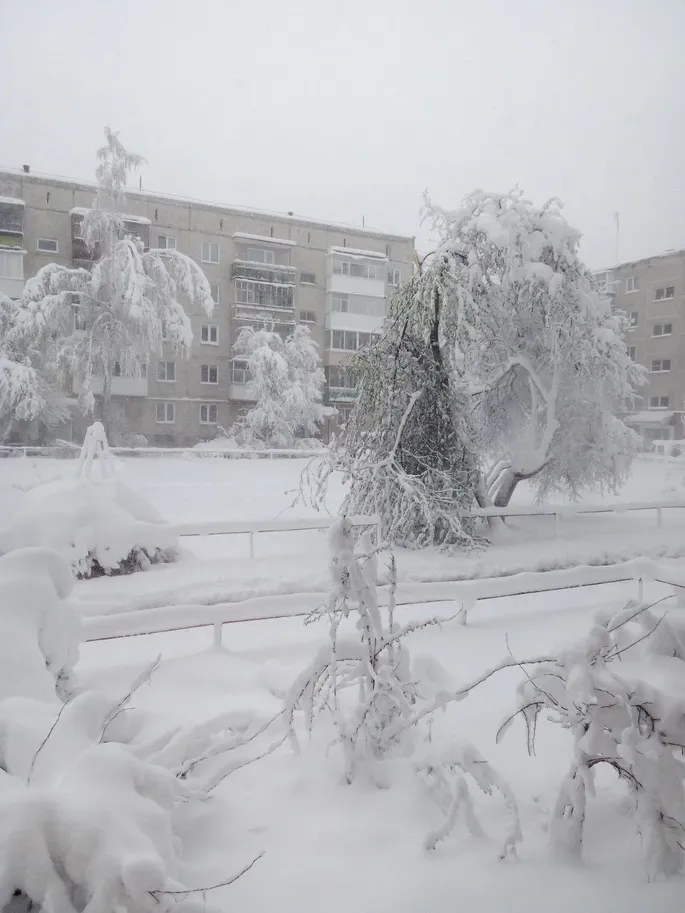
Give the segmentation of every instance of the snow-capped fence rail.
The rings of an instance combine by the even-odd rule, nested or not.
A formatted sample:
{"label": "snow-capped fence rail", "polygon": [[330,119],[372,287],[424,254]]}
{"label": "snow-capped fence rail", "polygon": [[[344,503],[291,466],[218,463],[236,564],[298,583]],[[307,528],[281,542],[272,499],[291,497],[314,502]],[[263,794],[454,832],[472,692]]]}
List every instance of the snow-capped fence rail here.
{"label": "snow-capped fence rail", "polygon": [[[616,565],[587,566],[542,572],[528,572],[502,577],[428,583],[400,583],[397,589],[396,605],[415,605],[440,602],[457,604],[460,623],[465,624],[469,613],[481,601],[567,589],[635,581],[636,598],[642,602],[645,580],[673,586],[675,591],[685,593],[685,569],[665,568],[647,559],[637,559]],[[322,605],[326,594],[318,592],[259,597],[237,602],[226,602],[210,605],[191,604],[166,606],[83,618],[85,641],[95,641],[208,627],[213,627],[215,646],[221,646],[224,625],[243,622],[306,616]],[[379,586],[379,605],[387,604],[387,588]]]}
{"label": "snow-capped fence rail", "polygon": [[[254,559],[255,549],[255,536],[260,533],[290,532],[308,530],[327,530],[337,521],[337,517],[318,518],[310,518],[279,520],[229,521],[194,521],[173,525],[172,530],[179,537],[188,537],[222,535],[249,535],[249,557]],[[355,515],[347,518],[351,526],[357,528],[374,528],[377,542],[381,542],[380,529],[380,520],[378,516],[369,516]]]}
{"label": "snow-capped fence rail", "polygon": [[[322,451],[313,449],[228,449],[153,447],[130,448],[124,447],[110,447],[110,452],[122,457],[143,458],[181,457],[194,458],[237,459],[286,459],[309,458],[321,455]],[[60,459],[77,459],[81,451],[81,446],[64,444],[65,445],[41,446],[6,445],[0,446],[0,458],[14,458],[37,457]]]}
{"label": "snow-capped fence rail", "polygon": [[636,511],[655,511],[658,529],[663,526],[663,511],[674,509],[685,510],[685,501],[644,501],[628,502],[611,505],[581,506],[544,506],[529,505],[479,508],[468,512],[466,516],[474,518],[500,517],[504,519],[508,517],[546,516],[555,517],[555,537],[559,537],[561,533],[562,521],[582,514],[614,514],[618,515]]}

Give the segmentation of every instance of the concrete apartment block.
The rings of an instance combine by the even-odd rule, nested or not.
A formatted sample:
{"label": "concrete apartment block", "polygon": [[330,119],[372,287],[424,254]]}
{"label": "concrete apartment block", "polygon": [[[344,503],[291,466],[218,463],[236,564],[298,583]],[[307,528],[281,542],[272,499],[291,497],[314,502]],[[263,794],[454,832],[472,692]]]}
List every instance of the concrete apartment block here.
{"label": "concrete apartment block", "polygon": [[626,339],[632,358],[648,370],[648,383],[640,391],[640,397],[633,412],[626,418],[643,436],[648,447],[654,440],[683,439],[683,412],[685,408],[685,250],[674,250],[637,261],[623,263],[595,274],[600,285],[612,299],[613,307],[627,313],[631,323]]}
{"label": "concrete apartment block", "polygon": [[[250,403],[244,364],[232,357],[232,346],[241,327],[273,322],[279,332],[286,333],[298,322],[308,325],[320,349],[327,376],[326,399],[337,407],[341,419],[355,398],[353,382],[343,371],[355,349],[381,330],[389,296],[399,282],[409,277],[413,268],[414,238],[274,213],[259,212],[132,189],[127,198],[126,227],[149,247],[175,247],[199,263],[211,284],[216,304],[213,316],[189,312],[195,339],[188,359],[165,351],[162,357],[151,356],[145,378],[115,377],[112,392],[122,408],[129,430],[144,435],[152,445],[187,446],[216,435],[217,426],[228,427]],[[90,256],[79,236],[83,210],[92,204],[95,188],[92,184],[30,173],[0,171],[0,292],[19,298],[25,280],[49,262],[88,265]],[[71,427],[57,432],[81,440],[86,422],[75,407]],[[23,429],[29,440],[38,430]]]}

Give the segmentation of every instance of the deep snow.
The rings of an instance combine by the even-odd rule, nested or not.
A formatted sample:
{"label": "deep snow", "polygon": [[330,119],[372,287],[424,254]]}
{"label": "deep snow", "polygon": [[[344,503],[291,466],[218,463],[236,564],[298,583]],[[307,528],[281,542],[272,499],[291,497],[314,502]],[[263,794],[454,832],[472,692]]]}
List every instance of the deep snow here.
{"label": "deep snow", "polygon": [[[568,734],[540,720],[536,758],[527,757],[522,726],[518,721],[499,746],[494,736],[504,716],[513,710],[518,669],[493,677],[469,698],[436,717],[435,739],[465,735],[511,784],[519,802],[525,836],[518,862],[496,858],[506,813],[498,801],[476,796],[477,811],[491,839],[473,840],[462,825],[432,854],[421,849],[425,835],[441,821],[419,781],[397,764],[392,787],[383,791],[361,780],[348,787],[340,783],[342,765],[335,750],[329,750],[330,732],[320,732],[299,758],[289,746],[228,776],[208,805],[187,807],[184,824],[184,884],[197,887],[223,881],[263,849],[267,853],[241,881],[208,897],[220,907],[249,913],[276,908],[283,913],[368,913],[454,913],[520,913],[640,913],[648,909],[666,913],[682,909],[683,878],[648,884],[624,791],[611,775],[600,774],[598,796],[590,805],[584,867],[560,866],[549,859],[545,825],[568,761]],[[82,684],[119,699],[144,667],[161,651],[165,659],[151,681],[135,695],[134,707],[149,714],[150,727],[199,721],[228,710],[245,711],[264,721],[280,710],[283,692],[326,639],[325,622],[307,626],[297,619],[230,625],[225,634],[226,650],[210,649],[211,634],[204,629],[82,645],[77,672]],[[247,542],[239,537],[192,540],[193,558],[131,577],[78,582],[74,590],[79,606],[90,613],[190,597],[197,601],[240,593],[293,591],[326,587],[326,539],[317,533],[260,536],[255,561],[247,559]],[[635,594],[632,583],[511,598],[482,604],[466,628],[454,621],[417,633],[407,645],[412,653],[438,658],[456,684],[467,680],[512,652],[518,657],[545,652],[584,632],[597,603],[621,606]],[[171,521],[275,517],[288,506],[304,461],[142,460],[122,461],[122,478]],[[399,555],[400,575],[432,578],[529,564],[609,549],[646,554],[657,542],[685,552],[685,518],[667,513],[659,540],[654,516],[578,517],[569,523],[560,542],[549,541],[549,527],[533,518],[515,526],[522,543],[508,542],[477,556]],[[20,485],[73,473],[72,462],[0,460],[0,502],[7,511],[21,500]],[[653,463],[639,463],[620,501],[681,496],[680,470]],[[454,612],[451,604],[401,609],[401,621]],[[647,585],[647,597],[667,595],[664,586]],[[311,512],[298,505],[292,515],[305,516]],[[342,492],[330,499],[334,511]]]}

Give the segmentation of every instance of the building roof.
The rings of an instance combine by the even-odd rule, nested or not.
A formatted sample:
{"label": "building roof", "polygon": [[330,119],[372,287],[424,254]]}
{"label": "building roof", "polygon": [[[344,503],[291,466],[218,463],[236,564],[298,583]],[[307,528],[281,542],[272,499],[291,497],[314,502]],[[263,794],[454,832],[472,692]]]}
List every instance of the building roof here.
{"label": "building roof", "polygon": [[633,267],[651,261],[676,257],[685,257],[685,249],[669,249],[661,253],[629,261],[623,261],[607,267],[592,270],[593,274],[615,271],[625,267]]}
{"label": "building roof", "polygon": [[[369,236],[377,236],[390,240],[414,242],[414,235],[391,233],[379,229],[339,222],[331,222],[299,215],[293,212],[278,212],[220,203],[156,191],[131,188],[126,187],[126,195],[131,199],[138,198],[145,201],[194,205],[212,209],[218,212],[243,216],[256,216],[276,220],[285,223],[290,222],[301,223],[324,229],[329,229]],[[28,173],[18,169],[0,167],[0,176],[17,178],[28,182],[57,184],[75,189],[95,192],[97,185],[93,182],[32,171]]]}

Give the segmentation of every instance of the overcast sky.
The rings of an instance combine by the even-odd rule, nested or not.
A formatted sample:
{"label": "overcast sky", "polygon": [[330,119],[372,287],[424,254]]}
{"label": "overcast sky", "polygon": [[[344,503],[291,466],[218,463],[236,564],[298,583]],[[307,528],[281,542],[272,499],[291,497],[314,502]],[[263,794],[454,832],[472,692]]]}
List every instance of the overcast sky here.
{"label": "overcast sky", "polygon": [[615,211],[620,213],[620,261],[685,246],[685,0],[115,0],[0,0],[0,167],[30,164],[35,171],[92,180],[104,124],[120,131],[123,143],[149,160],[141,173],[147,189],[358,224],[425,238],[418,218],[424,188],[442,205],[455,207],[470,189],[508,190],[518,185],[538,204],[555,195],[565,201],[567,218],[584,233],[583,253],[590,266],[608,265],[616,259]]}

